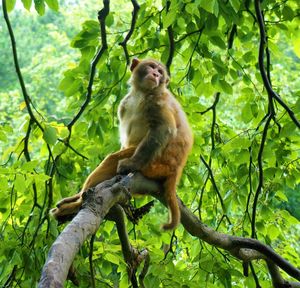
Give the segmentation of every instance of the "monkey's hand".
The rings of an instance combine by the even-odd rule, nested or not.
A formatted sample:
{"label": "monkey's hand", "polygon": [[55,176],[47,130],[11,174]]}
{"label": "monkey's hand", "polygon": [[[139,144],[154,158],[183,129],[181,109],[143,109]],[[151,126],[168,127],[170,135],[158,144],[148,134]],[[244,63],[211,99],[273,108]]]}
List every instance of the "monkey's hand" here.
{"label": "monkey's hand", "polygon": [[131,172],[135,172],[140,170],[141,168],[139,164],[131,158],[127,158],[127,159],[120,160],[118,163],[117,174],[125,175],[130,173]]}

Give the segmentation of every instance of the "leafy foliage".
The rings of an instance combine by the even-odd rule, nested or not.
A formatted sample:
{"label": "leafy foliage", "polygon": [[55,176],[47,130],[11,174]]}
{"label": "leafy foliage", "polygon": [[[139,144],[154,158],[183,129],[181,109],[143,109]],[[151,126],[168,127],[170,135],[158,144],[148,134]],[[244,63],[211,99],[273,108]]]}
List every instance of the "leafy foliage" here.
{"label": "leafy foliage", "polygon": [[[258,68],[258,49],[260,33],[252,2],[235,0],[191,1],[171,0],[167,9],[167,1],[147,1],[141,1],[134,31],[126,46],[131,57],[154,57],[165,63],[170,62],[171,81],[170,88],[184,107],[194,131],[195,143],[178,190],[179,195],[190,209],[206,224],[225,233],[248,237],[254,236],[273,247],[281,255],[295,265],[299,262],[299,185],[300,179],[299,150],[300,138],[299,129],[281,104],[273,100],[275,114],[267,125],[270,102]],[[0,238],[3,243],[0,248],[0,283],[6,287],[34,287],[39,279],[41,269],[50,246],[60,229],[47,213],[57,200],[76,192],[90,171],[108,154],[119,148],[116,112],[118,103],[126,93],[129,74],[122,42],[130,29],[132,6],[130,2],[112,1],[106,23],[108,47],[98,63],[91,99],[86,109],[72,127],[68,126],[85,101],[90,74],[90,62],[101,44],[99,24],[95,13],[100,9],[98,1],[62,1],[59,7],[57,0],[6,1],[17,42],[18,54],[36,123],[28,113],[28,105],[18,89],[17,77],[14,73],[10,42],[4,21],[0,22],[1,39],[0,70],[1,121],[0,132],[0,184]],[[193,238],[181,227],[175,231],[176,238],[159,230],[159,224],[167,211],[157,204],[137,226],[128,223],[129,235],[134,247],[150,249],[151,265],[145,280],[145,287],[199,287],[200,282],[207,287],[256,287],[253,273],[247,278],[243,277],[241,264],[229,255]],[[264,63],[273,88],[300,120],[300,85],[298,73],[300,66],[299,1],[293,0],[287,1],[263,0],[262,5],[267,34],[267,47],[271,60]],[[93,259],[96,285],[128,287],[128,276],[114,224],[108,221],[99,229],[94,246]],[[90,274],[88,262],[89,250],[87,243],[75,261],[82,287],[90,287]],[[261,287],[270,287],[270,279],[262,262],[254,262],[254,270]],[[141,206],[150,199],[137,199],[134,204]],[[175,49],[170,44],[170,27]],[[78,23],[85,20],[79,30]]]}

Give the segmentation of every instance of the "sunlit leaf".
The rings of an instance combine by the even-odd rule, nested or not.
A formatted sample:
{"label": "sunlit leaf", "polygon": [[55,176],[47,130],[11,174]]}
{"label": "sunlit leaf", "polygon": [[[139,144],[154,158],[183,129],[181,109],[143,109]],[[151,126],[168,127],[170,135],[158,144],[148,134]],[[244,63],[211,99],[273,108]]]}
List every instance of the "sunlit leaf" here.
{"label": "sunlit leaf", "polygon": [[21,0],[24,6],[24,8],[27,8],[25,9],[30,10],[32,2],[32,0]]}
{"label": "sunlit leaf", "polygon": [[45,11],[45,5],[44,0],[34,0],[35,8],[39,15],[44,15]]}
{"label": "sunlit leaf", "polygon": [[55,11],[58,11],[59,9],[59,7],[58,0],[45,0],[46,4],[47,2],[48,7]]}
{"label": "sunlit leaf", "polygon": [[16,2],[16,0],[7,0],[9,1],[5,0],[3,1],[6,1],[6,7],[8,12],[12,11],[14,9]]}

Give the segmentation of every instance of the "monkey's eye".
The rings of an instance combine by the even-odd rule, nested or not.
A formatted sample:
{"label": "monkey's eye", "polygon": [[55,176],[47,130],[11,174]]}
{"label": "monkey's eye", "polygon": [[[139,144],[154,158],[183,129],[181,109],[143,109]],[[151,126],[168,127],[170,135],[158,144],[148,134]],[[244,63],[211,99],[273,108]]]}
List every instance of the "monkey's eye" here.
{"label": "monkey's eye", "polygon": [[154,69],[156,68],[155,64],[149,64],[149,68],[150,66],[153,70]]}
{"label": "monkey's eye", "polygon": [[162,75],[163,74],[163,70],[161,69],[159,69],[158,72]]}

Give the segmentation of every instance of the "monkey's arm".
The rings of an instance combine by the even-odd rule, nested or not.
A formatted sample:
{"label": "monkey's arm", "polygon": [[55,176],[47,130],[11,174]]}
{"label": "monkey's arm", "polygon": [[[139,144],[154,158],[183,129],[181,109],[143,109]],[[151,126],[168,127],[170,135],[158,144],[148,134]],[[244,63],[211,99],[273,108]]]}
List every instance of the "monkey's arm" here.
{"label": "monkey's arm", "polygon": [[148,111],[147,115],[144,116],[148,118],[149,130],[147,134],[137,147],[134,154],[131,158],[119,161],[118,170],[116,171],[120,174],[124,174],[140,170],[144,167],[148,165],[157,155],[159,155],[169,142],[171,138],[175,136],[176,130],[176,124],[175,119],[171,111],[166,108],[156,107]]}

